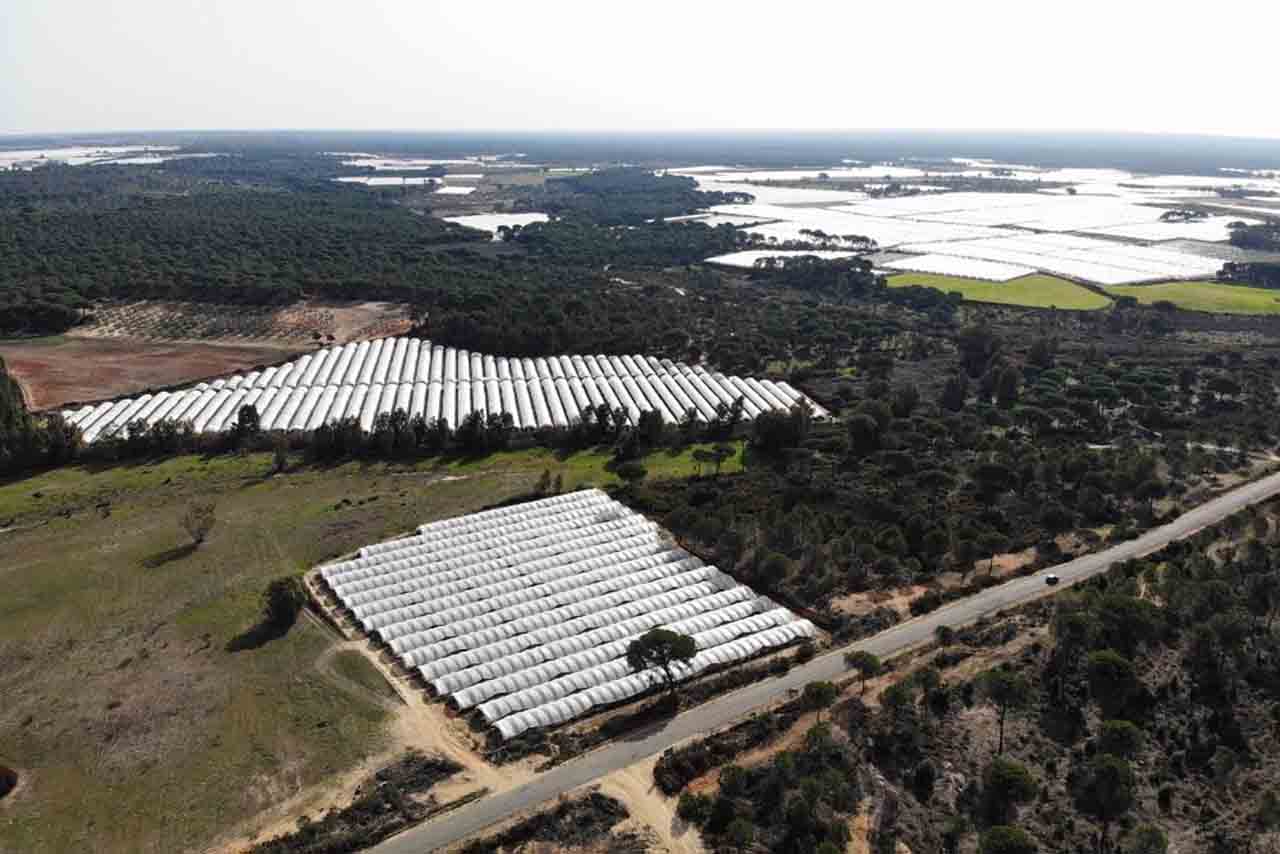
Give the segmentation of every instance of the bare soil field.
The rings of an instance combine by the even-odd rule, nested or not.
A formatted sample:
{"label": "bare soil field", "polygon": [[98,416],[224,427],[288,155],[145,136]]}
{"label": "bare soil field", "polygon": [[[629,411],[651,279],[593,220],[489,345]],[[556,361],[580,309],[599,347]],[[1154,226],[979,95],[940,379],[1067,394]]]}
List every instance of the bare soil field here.
{"label": "bare soil field", "polygon": [[405,333],[411,325],[404,305],[382,302],[338,303],[308,301],[281,307],[158,301],[135,301],[103,304],[95,307],[90,322],[71,331],[69,336],[93,338],[130,338],[214,342],[233,344],[270,343],[280,347],[312,343],[318,335],[327,343],[344,343],[351,340]]}
{"label": "bare soil field", "polygon": [[0,341],[0,356],[22,388],[30,409],[42,410],[74,403],[96,401],[187,383],[232,372],[282,362],[317,346],[406,333],[412,325],[403,305],[379,302],[340,304],[306,302],[284,307],[261,307],[173,302],[135,302],[104,305],[95,309],[92,321],[58,337]]}
{"label": "bare soil field", "polygon": [[283,361],[310,347],[298,346],[290,348],[258,344],[168,343],[71,337],[0,341],[0,357],[22,388],[29,407],[36,410],[48,409],[74,402],[96,401],[156,388],[180,384],[226,373]]}

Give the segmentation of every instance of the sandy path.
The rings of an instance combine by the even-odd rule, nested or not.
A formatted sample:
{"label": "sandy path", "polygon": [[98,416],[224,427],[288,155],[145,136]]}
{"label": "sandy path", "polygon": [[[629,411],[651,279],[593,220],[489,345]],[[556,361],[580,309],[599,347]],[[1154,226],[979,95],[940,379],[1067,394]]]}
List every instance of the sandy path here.
{"label": "sandy path", "polygon": [[650,848],[653,852],[664,851],[668,854],[707,854],[697,830],[680,819],[676,813],[676,799],[668,798],[654,784],[653,771],[658,757],[654,756],[634,765],[611,774],[601,781],[600,789],[604,793],[618,799],[626,805],[634,821],[642,824],[652,831],[660,848]]}

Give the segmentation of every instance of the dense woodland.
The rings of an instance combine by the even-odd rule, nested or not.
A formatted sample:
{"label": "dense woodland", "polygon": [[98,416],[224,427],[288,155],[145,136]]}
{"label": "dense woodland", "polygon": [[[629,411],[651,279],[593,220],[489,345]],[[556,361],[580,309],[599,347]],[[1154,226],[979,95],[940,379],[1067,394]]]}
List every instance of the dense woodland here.
{"label": "dense woodland", "polygon": [[462,288],[472,281],[496,280],[505,274],[502,261],[476,258],[465,264],[433,250],[433,244],[485,238],[484,234],[412,215],[367,195],[341,189],[323,192],[289,193],[252,190],[211,191],[184,196],[137,197],[119,209],[25,210],[4,215],[5,227],[0,230],[0,331],[56,331],[69,325],[98,298],[186,299],[257,304],[284,304],[305,295],[360,299],[397,299],[409,301],[424,288]]}
{"label": "dense woodland", "polygon": [[[57,332],[75,324],[100,298],[177,299],[262,305],[283,304],[308,296],[342,299],[386,299],[426,305],[484,303],[486,293],[510,293],[535,299],[537,289],[555,285],[566,289],[614,264],[653,267],[687,264],[740,245],[738,232],[690,223],[644,223],[650,214],[674,216],[720,200],[721,194],[698,193],[688,178],[657,177],[643,170],[619,170],[568,180],[554,195],[567,221],[532,227],[512,240],[528,254],[493,256],[485,234],[411,212],[386,195],[317,179],[309,159],[289,170],[290,158],[259,151],[254,158],[231,156],[171,161],[163,170],[146,167],[50,167],[0,176],[0,332]],[[639,225],[622,229],[615,223],[634,220]]]}
{"label": "dense woodland", "polygon": [[[1019,350],[990,327],[970,326],[956,331],[954,354],[921,360],[943,371],[944,381],[930,387],[893,376],[896,367],[908,378],[911,361],[866,359],[860,365],[869,378],[860,392],[841,390],[828,402],[843,409],[840,425],[817,424],[804,413],[765,415],[752,426],[750,469],[742,474],[631,487],[631,499],[716,563],[760,587],[810,608],[824,609],[834,596],[871,589],[937,583],[942,572],[954,572],[967,584],[984,584],[992,556],[1035,547],[1038,558],[1051,563],[1064,558],[1060,536],[1076,531],[1108,530],[1111,539],[1127,539],[1197,499],[1204,478],[1247,465],[1245,450],[1269,450],[1277,444],[1275,359],[1209,355],[1175,366],[1138,357],[1109,360],[1094,352],[1062,357],[1052,336]],[[845,626],[840,614],[827,615],[835,629]],[[918,605],[923,611],[942,603],[934,598]]]}

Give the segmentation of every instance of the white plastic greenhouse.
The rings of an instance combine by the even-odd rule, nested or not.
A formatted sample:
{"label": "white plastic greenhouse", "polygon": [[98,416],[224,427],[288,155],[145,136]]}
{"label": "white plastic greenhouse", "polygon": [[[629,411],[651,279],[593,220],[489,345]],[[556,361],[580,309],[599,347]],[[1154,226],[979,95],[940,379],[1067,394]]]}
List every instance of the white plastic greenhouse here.
{"label": "white plastic greenhouse", "polygon": [[[731,664],[815,634],[815,627],[670,542],[655,524],[596,490],[587,490],[422,525],[414,535],[362,547],[353,558],[322,567],[320,577],[362,628],[384,643],[405,668],[417,672],[432,691],[463,711],[473,709],[505,739],[534,728],[557,725],[597,708],[636,697],[655,687],[651,674],[633,674],[625,661],[628,644],[650,628],[663,626],[695,637],[699,653],[681,672],[686,676]],[[612,362],[587,358],[512,361],[509,375],[540,376],[554,387],[570,369],[579,378]],[[745,384],[760,399],[789,398],[782,387]],[[446,364],[443,371],[489,369],[478,356]],[[636,371],[657,363],[638,358],[629,368]],[[404,353],[405,364],[415,361],[411,344]]]}
{"label": "white plastic greenhouse", "polygon": [[[397,410],[432,421],[439,419],[456,429],[470,413],[510,415],[517,430],[570,426],[586,407],[624,408],[634,423],[642,412],[657,410],[668,423],[678,422],[691,412],[701,421],[716,418],[717,407],[741,399],[748,419],[768,410],[790,408],[805,397],[785,383],[725,376],[705,369],[644,356],[561,356],[533,359],[511,359],[443,347],[417,338],[387,338],[320,350],[285,364],[199,384],[191,388],[90,405],[61,413],[71,423],[79,427],[86,442],[123,434],[131,423],[153,424],[163,420],[190,422],[196,432],[216,433],[234,427],[241,405],[254,404],[264,430],[314,431],[322,425],[352,418],[368,433],[378,416]],[[809,400],[819,418],[827,413]]]}

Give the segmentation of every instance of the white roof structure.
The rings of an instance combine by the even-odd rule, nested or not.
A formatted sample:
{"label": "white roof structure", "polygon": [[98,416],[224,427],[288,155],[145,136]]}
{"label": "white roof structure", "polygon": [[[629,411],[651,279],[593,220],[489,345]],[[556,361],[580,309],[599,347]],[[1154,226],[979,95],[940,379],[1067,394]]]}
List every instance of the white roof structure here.
{"label": "white roof structure", "polygon": [[[163,420],[190,422],[197,433],[226,431],[235,425],[241,405],[254,404],[263,430],[313,431],[326,424],[353,417],[367,433],[380,415],[398,410],[430,420],[441,419],[454,429],[471,413],[510,415],[517,430],[571,426],[587,405],[626,409],[633,422],[644,412],[657,410],[668,423],[679,422],[690,410],[699,421],[715,418],[717,406],[743,399],[745,417],[752,418],[769,409],[788,408],[807,398],[785,383],[725,376],[703,368],[644,356],[561,356],[533,359],[499,357],[434,345],[429,340],[397,337],[331,347],[264,370],[224,377],[188,389],[105,402],[62,412],[65,419],[80,428],[85,442],[124,434],[131,423],[153,424]],[[826,417],[826,411],[809,399],[817,417]]]}
{"label": "white roof structure", "polygon": [[[354,557],[322,567],[319,575],[363,629],[382,641],[407,669],[416,670],[432,689],[462,710],[474,710],[505,739],[576,718],[590,710],[633,698],[655,687],[652,674],[632,674],[624,658],[630,641],[660,625],[695,637],[699,654],[681,672],[687,676],[732,663],[816,634],[814,626],[675,545],[650,521],[596,490],[587,490],[423,525],[411,536],[365,546]],[[568,370],[572,360],[533,365],[534,372]],[[776,385],[752,391],[760,397],[786,396]]]}

